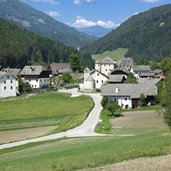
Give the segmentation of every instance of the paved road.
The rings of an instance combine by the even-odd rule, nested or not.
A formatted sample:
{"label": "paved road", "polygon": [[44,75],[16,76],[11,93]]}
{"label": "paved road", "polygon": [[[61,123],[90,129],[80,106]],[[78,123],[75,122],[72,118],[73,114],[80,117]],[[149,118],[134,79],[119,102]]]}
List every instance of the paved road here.
{"label": "paved road", "polygon": [[[94,104],[95,104],[93,109],[90,113],[88,117],[84,122],[84,123],[77,127],[68,131],[50,135],[37,138],[30,139],[16,142],[0,145],[0,149],[2,149],[14,147],[18,146],[35,142],[40,142],[45,141],[58,139],[66,137],[78,137],[97,136],[105,136],[94,132],[95,127],[99,121],[100,115],[100,113],[102,109],[100,102],[101,102],[101,98],[102,98],[100,94],[85,94],[88,95],[93,98]],[[78,93],[76,89],[72,89],[68,90],[60,90],[60,92],[71,93],[73,98],[78,96],[82,94],[80,93]],[[79,109],[78,110],[79,112]]]}

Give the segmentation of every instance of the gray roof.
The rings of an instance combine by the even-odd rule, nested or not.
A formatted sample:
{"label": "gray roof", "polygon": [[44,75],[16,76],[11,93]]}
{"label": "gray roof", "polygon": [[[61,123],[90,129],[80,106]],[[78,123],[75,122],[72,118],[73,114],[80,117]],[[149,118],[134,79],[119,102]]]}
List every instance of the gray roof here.
{"label": "gray roof", "polygon": [[138,81],[137,82],[140,84],[144,84],[146,86],[152,85],[156,85],[160,82],[160,78],[150,78],[152,79],[144,78],[140,78],[136,80]]}
{"label": "gray roof", "polygon": [[134,73],[135,72],[150,72],[151,71],[151,67],[148,65],[137,65],[133,66]]}
{"label": "gray roof", "polygon": [[108,82],[119,83],[121,83],[123,81],[124,77],[124,75],[108,75],[109,77]]}
{"label": "gray roof", "polygon": [[72,72],[72,68],[71,70],[70,65],[69,63],[53,63],[50,65],[51,71],[52,69],[52,74],[64,73],[69,72],[69,73]]}
{"label": "gray roof", "polygon": [[[102,92],[102,96],[117,96],[115,97],[122,96],[130,96],[132,98],[139,98],[142,92],[145,96],[156,96],[157,94],[157,86],[154,85],[154,84],[146,86],[143,84],[107,84],[107,85],[103,87]],[[120,90],[117,93],[116,89]]]}
{"label": "gray roof", "polygon": [[13,76],[16,77],[14,75],[9,73],[0,71],[0,78],[2,78],[4,76]]}
{"label": "gray roof", "polygon": [[154,77],[155,75],[155,73],[153,72],[142,72],[141,74],[140,72],[140,77]]}
{"label": "gray roof", "polygon": [[157,69],[151,72],[154,72],[156,74],[160,74],[164,71],[163,70]]}
{"label": "gray roof", "polygon": [[120,59],[117,64],[118,66],[119,67],[124,68],[128,68],[129,70],[129,68],[134,66],[134,62],[132,58],[127,58],[123,57],[125,58]]}
{"label": "gray roof", "polygon": [[[107,78],[109,78],[109,77],[97,70],[94,69],[90,71],[90,75],[92,75],[95,71]],[[80,76],[79,79],[83,79],[84,78],[84,74]],[[86,67],[86,69],[87,69],[87,68]]]}
{"label": "gray roof", "polygon": [[19,73],[21,69],[13,68],[3,68],[3,71],[10,74],[14,75],[16,78]]}
{"label": "gray roof", "polygon": [[114,62],[110,57],[105,57],[104,59],[96,61],[96,63],[103,64],[115,64],[115,60]]}
{"label": "gray roof", "polygon": [[20,75],[24,75],[22,76],[27,75],[36,76],[40,75],[42,71],[47,71],[45,70],[47,69],[42,66],[25,66],[21,71],[19,74]]}

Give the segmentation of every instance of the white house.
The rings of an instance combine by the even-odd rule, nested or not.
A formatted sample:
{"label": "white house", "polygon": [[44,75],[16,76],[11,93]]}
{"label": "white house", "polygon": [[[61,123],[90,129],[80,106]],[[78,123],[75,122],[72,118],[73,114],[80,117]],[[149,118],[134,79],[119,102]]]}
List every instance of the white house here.
{"label": "white house", "polygon": [[154,97],[158,94],[157,87],[157,83],[161,80],[159,79],[148,79],[144,78],[146,79],[139,79],[138,84],[108,84],[102,88],[102,96],[112,100],[112,101],[116,102],[123,108],[134,108],[138,106],[139,105],[140,95],[143,93],[145,96],[147,104],[151,105],[156,103],[156,98]]}
{"label": "white house", "polygon": [[0,98],[4,98],[9,97],[16,96],[17,91],[16,86],[16,77],[14,75],[4,72],[0,72]]}
{"label": "white house", "polygon": [[80,87],[79,85],[81,91],[94,91],[96,89],[101,89],[102,85],[105,85],[103,84],[107,83],[108,77],[100,72],[96,70],[89,71],[91,70],[88,68],[87,67],[84,71],[84,74],[81,78],[81,82]]}
{"label": "white house", "polygon": [[23,80],[23,81],[28,83],[30,84],[32,88],[40,88],[47,87],[50,83],[49,71],[42,66],[25,66],[21,71],[19,74]]}
{"label": "white house", "polygon": [[103,74],[107,75],[106,76],[111,73],[111,71],[115,69],[116,67],[116,61],[114,61],[109,57],[107,57],[101,60],[96,61],[95,66],[95,70],[96,70],[102,73]]}

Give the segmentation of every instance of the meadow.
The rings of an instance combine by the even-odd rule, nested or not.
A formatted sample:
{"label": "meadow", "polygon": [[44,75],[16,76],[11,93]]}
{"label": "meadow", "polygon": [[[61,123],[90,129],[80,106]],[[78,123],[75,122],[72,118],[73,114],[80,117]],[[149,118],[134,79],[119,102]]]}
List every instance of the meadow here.
{"label": "meadow", "polygon": [[59,131],[63,129],[67,129],[81,123],[87,116],[89,112],[93,106],[93,102],[91,98],[87,96],[83,96],[71,98],[69,94],[59,93],[45,93],[23,99],[17,98],[13,100],[0,101],[0,130],[16,129],[33,127],[44,126],[54,125],[58,126]]}
{"label": "meadow", "polygon": [[157,156],[169,154],[171,153],[171,134],[167,131],[158,131],[154,133],[146,134],[130,137],[112,137],[88,138],[70,139],[36,144],[31,144],[24,146],[16,147],[17,152],[13,149],[9,149],[1,150],[0,161],[1,170],[5,171],[10,170],[20,171],[22,170],[29,171],[33,170],[50,171],[58,171],[62,170],[69,171],[85,168],[91,168],[119,162],[125,160],[133,159],[135,158],[147,156]]}
{"label": "meadow", "polygon": [[107,51],[103,53],[99,54],[92,55],[92,59],[96,60],[95,61],[104,59],[104,58],[108,56],[109,57],[113,59],[114,60],[118,60],[125,56],[126,52],[127,54],[128,49],[124,48],[118,48],[118,49],[111,51]]}

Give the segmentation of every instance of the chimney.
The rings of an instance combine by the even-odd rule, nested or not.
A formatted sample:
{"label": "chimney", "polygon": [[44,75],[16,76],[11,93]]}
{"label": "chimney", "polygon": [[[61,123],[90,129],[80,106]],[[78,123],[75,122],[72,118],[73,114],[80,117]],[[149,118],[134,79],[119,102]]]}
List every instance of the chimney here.
{"label": "chimney", "polygon": [[118,87],[115,88],[115,93],[118,93],[120,91]]}
{"label": "chimney", "polygon": [[33,72],[34,68],[32,67],[30,67],[30,74]]}

